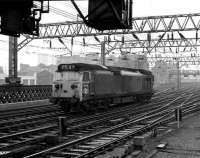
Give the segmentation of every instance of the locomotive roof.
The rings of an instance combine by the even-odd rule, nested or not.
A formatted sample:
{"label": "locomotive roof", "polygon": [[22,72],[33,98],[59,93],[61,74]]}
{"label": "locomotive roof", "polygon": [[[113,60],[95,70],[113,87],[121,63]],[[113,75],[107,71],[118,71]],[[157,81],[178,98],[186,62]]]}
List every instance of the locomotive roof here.
{"label": "locomotive roof", "polygon": [[[107,66],[99,65],[95,64],[79,63],[72,63],[68,64],[62,64],[58,65],[58,69],[57,71],[59,72],[64,71],[68,71],[66,70],[61,70],[62,65],[74,66],[74,71],[82,71],[97,70],[105,70],[114,72],[118,72],[122,70],[134,72],[138,72],[139,71],[141,73],[145,75],[152,75],[151,71],[146,70],[142,69],[125,68],[123,67]],[[73,71],[72,69],[71,71]]]}

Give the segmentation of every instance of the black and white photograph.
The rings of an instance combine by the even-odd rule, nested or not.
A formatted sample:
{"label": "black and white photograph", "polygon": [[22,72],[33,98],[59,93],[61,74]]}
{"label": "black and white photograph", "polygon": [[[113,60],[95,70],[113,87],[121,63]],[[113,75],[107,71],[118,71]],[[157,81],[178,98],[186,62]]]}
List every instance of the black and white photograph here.
{"label": "black and white photograph", "polygon": [[200,158],[200,0],[195,0],[0,0],[0,158]]}

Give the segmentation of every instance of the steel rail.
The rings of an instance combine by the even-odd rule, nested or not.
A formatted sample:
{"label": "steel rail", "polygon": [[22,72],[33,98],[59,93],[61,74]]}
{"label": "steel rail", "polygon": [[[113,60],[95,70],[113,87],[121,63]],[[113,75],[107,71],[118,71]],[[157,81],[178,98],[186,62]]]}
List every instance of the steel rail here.
{"label": "steel rail", "polygon": [[[132,136],[148,129],[152,129],[154,127],[158,126],[163,123],[167,119],[169,121],[169,115],[171,115],[170,109],[169,112],[165,114],[159,118],[158,118],[152,122],[131,133],[127,135],[125,135],[119,138],[105,144],[101,145],[100,146],[85,153],[80,155],[81,156],[77,156],[77,158],[83,158],[87,156],[94,156],[99,153],[97,152],[101,149],[104,149],[105,150],[108,145],[110,148],[111,144],[113,144],[119,142],[120,142],[126,138]],[[198,109],[200,108],[195,105],[193,108],[193,106],[189,109],[185,108],[185,109],[183,112],[185,116],[187,113],[192,111],[192,112],[198,108]],[[174,119],[174,116],[170,117]]]}
{"label": "steel rail", "polygon": [[[41,156],[44,154],[48,154],[47,153],[55,151],[60,149],[63,148],[74,145],[75,144],[85,141],[88,139],[91,139],[100,135],[106,134],[107,133],[118,129],[119,131],[119,128],[122,128],[128,125],[141,122],[142,121],[149,119],[156,116],[160,116],[161,114],[165,114],[166,111],[163,111],[158,113],[157,109],[155,112],[155,114],[152,114],[148,116],[148,114],[145,114],[141,116],[138,117],[140,118],[135,118],[131,120],[127,121],[126,122],[104,130],[92,135],[84,137],[80,139],[69,142],[53,147],[39,152],[25,157],[23,158],[32,158],[36,157]],[[173,101],[176,101],[181,98],[179,96],[177,100],[177,98]],[[149,113],[151,113],[150,111]]]}
{"label": "steel rail", "polygon": [[190,93],[189,90],[188,92]]}

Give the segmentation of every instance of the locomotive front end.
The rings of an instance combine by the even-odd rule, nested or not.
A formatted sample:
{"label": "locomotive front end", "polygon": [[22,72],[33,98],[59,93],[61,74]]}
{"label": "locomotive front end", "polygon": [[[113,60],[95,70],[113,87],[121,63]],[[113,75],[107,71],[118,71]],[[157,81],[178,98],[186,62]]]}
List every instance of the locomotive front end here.
{"label": "locomotive front end", "polygon": [[55,72],[54,79],[52,87],[52,96],[50,100],[52,102],[60,105],[61,107],[65,112],[76,111],[80,110],[81,106],[81,102],[87,100],[88,97],[89,99],[90,91],[90,72],[81,70],[80,65],[76,64],[60,64],[57,71]]}
{"label": "locomotive front end", "polygon": [[62,64],[58,66],[58,70],[55,72],[54,79],[52,87],[52,99],[51,97],[52,102],[60,104],[69,104],[73,103],[78,102],[81,100],[81,82],[80,84],[81,78],[81,74],[75,69],[74,65],[72,65]]}

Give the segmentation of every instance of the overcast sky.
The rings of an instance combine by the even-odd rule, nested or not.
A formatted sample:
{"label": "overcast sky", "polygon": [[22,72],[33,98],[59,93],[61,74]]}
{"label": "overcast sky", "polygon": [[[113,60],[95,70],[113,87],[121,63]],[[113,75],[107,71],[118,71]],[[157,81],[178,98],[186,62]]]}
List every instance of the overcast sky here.
{"label": "overcast sky", "polygon": [[198,13],[200,12],[200,0],[133,0],[133,16],[151,16],[160,15],[179,14]]}
{"label": "overcast sky", "polygon": [[[200,0],[133,0],[133,17],[150,16],[162,15],[181,14],[196,13],[200,13]],[[77,13],[69,1],[67,2],[51,2],[52,6],[55,8],[61,9],[64,11],[69,13],[69,17],[65,17],[53,14],[45,14],[42,18],[42,23],[57,22],[64,21],[68,21],[76,18]],[[7,65],[8,57],[8,42],[2,42],[1,40],[6,41],[7,41],[7,37],[5,36],[0,35],[0,46],[1,51],[0,56],[0,65],[4,65],[3,66]],[[37,62],[35,57],[34,61],[33,58],[32,58],[23,52],[27,51],[31,52],[33,51],[37,53],[37,51],[40,52],[42,51],[40,50],[31,50],[32,48],[27,49],[27,48],[21,51],[19,55],[19,62],[28,63],[34,66]],[[87,10],[87,3],[85,2],[79,2],[80,6],[82,10]],[[29,44],[41,46],[43,46],[44,42],[39,41],[34,41]],[[45,50],[48,52],[50,50]],[[46,51],[42,50],[44,52]]]}

